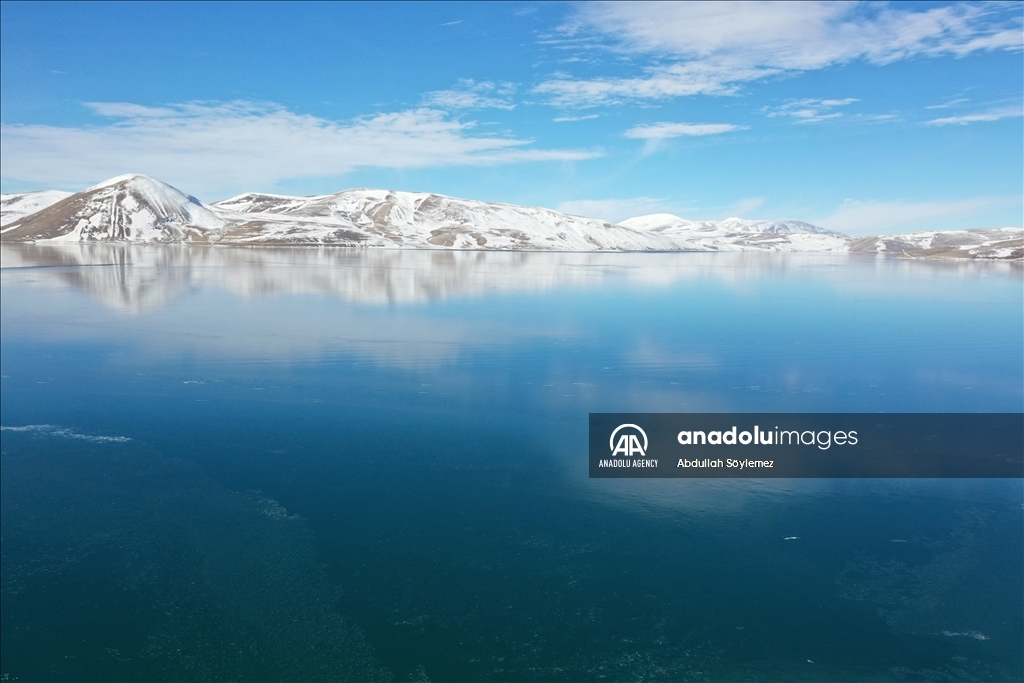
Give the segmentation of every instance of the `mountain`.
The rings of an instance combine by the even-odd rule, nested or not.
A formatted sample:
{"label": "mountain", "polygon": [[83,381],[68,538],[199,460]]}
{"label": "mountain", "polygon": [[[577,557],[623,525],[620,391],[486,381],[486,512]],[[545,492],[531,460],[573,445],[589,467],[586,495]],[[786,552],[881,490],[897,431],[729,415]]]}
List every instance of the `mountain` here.
{"label": "mountain", "polygon": [[225,239],[239,244],[347,244],[351,246],[464,249],[589,251],[624,250],[676,250],[678,246],[671,239],[593,219],[569,215],[546,209],[459,199],[434,194],[365,189],[354,189],[330,195],[300,198],[248,193],[213,204],[211,208],[232,219],[237,226],[225,233]]}
{"label": "mountain", "polygon": [[208,205],[160,181],[140,174],[115,178],[63,199],[39,211],[9,223],[0,230],[3,241],[207,243],[281,245],[315,245],[439,249],[550,250],[566,251],[677,250],[677,245],[669,238],[604,222],[543,209],[457,199],[434,194],[362,189],[315,197],[300,198],[250,193]]}
{"label": "mountain", "polygon": [[746,220],[738,218],[730,218],[720,221],[692,221],[669,214],[652,214],[622,221],[621,225],[638,230],[670,237],[679,244],[681,249],[704,251],[845,251],[849,240],[846,236],[808,223],[797,221],[784,221]]}
{"label": "mountain", "polygon": [[4,226],[41,210],[71,195],[73,193],[53,190],[6,194],[0,195],[0,226]]}
{"label": "mountain", "polygon": [[14,221],[0,229],[0,235],[4,241],[37,241],[70,242],[115,241],[146,243],[155,242],[206,242],[226,227],[225,221],[200,201],[158,180],[142,175],[127,175],[114,178],[64,198],[39,211]]}
{"label": "mountain", "polygon": [[913,258],[975,258],[1024,260],[1024,231],[1020,228],[995,228],[951,231],[930,231],[869,237],[851,240],[849,251],[856,253],[868,253],[891,254]]}
{"label": "mountain", "polygon": [[538,208],[460,199],[434,194],[356,188],[329,195],[301,197],[248,193],[208,205],[158,180],[142,175],[128,175],[115,178],[75,194],[44,192],[3,195],[4,222],[0,237],[5,242],[140,243],[337,246],[418,249],[593,252],[598,251],[653,251],[852,252],[935,258],[1024,259],[1023,234],[1020,228],[917,233],[854,239],[805,222],[728,219],[720,221],[691,221],[667,213],[635,217],[618,224]]}

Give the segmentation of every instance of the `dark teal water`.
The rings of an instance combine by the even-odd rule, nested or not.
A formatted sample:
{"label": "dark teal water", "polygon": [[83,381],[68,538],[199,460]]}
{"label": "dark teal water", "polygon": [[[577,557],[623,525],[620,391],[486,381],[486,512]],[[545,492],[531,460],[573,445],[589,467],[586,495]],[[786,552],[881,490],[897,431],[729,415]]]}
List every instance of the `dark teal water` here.
{"label": "dark teal water", "polygon": [[592,680],[1003,681],[1024,679],[1024,492],[1020,480],[782,480],[776,481],[588,480],[587,413],[700,411],[917,412],[1021,411],[1024,406],[1024,280],[1020,266],[806,256],[667,254],[581,255],[148,248],[4,247],[0,308],[2,447],[2,674],[10,680],[285,680],[588,681]]}

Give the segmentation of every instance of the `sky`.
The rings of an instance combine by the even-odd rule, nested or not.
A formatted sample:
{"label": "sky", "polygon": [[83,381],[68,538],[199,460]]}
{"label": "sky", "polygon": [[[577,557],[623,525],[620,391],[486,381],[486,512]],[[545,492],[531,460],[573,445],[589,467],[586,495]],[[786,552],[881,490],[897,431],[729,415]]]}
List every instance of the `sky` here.
{"label": "sky", "polygon": [[326,194],[358,186],[438,193],[457,197],[544,207],[614,221],[652,213],[671,213],[688,219],[800,219],[851,235],[1022,225],[1024,221],[1024,6],[1020,3],[323,3],[54,3],[0,2],[0,188],[4,193],[40,189],[78,190],[126,172],[149,174],[207,202],[250,191],[297,195]]}

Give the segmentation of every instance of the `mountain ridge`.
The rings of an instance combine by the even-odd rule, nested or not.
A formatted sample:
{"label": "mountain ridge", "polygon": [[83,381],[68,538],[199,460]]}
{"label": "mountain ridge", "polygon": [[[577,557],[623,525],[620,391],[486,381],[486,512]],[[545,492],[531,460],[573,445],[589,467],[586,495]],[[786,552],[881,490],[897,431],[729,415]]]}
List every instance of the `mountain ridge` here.
{"label": "mountain ridge", "polygon": [[8,242],[136,243],[211,244],[472,250],[605,251],[711,251],[842,252],[890,254],[906,257],[1024,259],[1024,230],[1016,228],[918,232],[856,239],[803,221],[746,220],[734,217],[719,221],[693,221],[670,214],[653,214],[626,219],[618,224],[541,208],[463,199],[432,193],[360,188],[306,197],[249,192],[208,204],[157,179],[137,174],[115,177],[76,193],[49,191],[2,195],[1,241]]}

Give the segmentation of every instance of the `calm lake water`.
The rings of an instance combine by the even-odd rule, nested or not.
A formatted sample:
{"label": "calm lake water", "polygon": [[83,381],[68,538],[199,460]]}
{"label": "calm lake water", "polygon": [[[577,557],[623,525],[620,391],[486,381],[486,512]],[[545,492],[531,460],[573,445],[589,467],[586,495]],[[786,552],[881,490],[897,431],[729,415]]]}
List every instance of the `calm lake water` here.
{"label": "calm lake water", "polygon": [[0,294],[2,383],[2,674],[5,680],[779,681],[1003,681],[1024,679],[1024,491],[1020,480],[590,480],[586,474],[589,412],[1018,412],[1024,409],[1024,275],[1019,264],[924,262],[839,255],[444,253],[346,250],[4,245]]}

